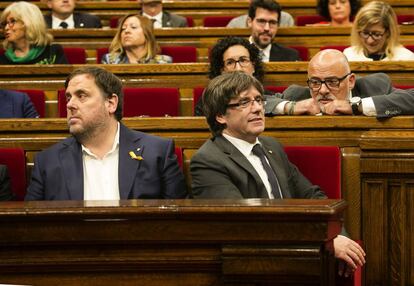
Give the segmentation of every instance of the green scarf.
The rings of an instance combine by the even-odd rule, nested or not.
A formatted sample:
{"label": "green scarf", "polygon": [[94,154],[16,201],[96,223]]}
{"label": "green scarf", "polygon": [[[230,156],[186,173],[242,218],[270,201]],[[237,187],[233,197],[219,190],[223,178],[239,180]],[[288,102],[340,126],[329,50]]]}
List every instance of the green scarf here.
{"label": "green scarf", "polygon": [[45,50],[45,46],[34,46],[32,47],[31,47],[27,55],[23,57],[17,57],[15,54],[13,49],[11,48],[7,49],[5,53],[5,55],[8,59],[14,63],[18,64],[19,63],[24,63],[29,62],[33,60],[39,56]]}

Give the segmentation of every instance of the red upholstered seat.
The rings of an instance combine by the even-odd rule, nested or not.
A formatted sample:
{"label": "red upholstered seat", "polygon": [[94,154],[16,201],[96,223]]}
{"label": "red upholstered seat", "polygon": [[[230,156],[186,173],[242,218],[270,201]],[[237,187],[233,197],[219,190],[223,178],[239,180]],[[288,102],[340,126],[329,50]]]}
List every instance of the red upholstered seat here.
{"label": "red upholstered seat", "polygon": [[109,52],[109,48],[98,48],[97,47],[96,52],[97,63],[100,64],[103,56],[107,53]]}
{"label": "red upholstered seat", "polygon": [[398,24],[413,24],[414,22],[414,14],[403,14],[401,15],[397,15],[397,18]]}
{"label": "red upholstered seat", "polygon": [[289,47],[298,51],[299,53],[300,58],[304,61],[308,61],[309,59],[309,51],[307,47],[301,46],[289,46]]}
{"label": "red upholstered seat", "polygon": [[179,93],[178,88],[124,88],[124,98],[123,111],[124,117],[143,116],[179,116]]}
{"label": "red upholstered seat", "polygon": [[66,117],[67,115],[66,103],[65,90],[63,89],[59,89],[58,92],[58,116],[62,118]]}
{"label": "red upholstered seat", "polygon": [[161,49],[161,54],[171,56],[173,59],[173,63],[197,62],[197,52],[196,47],[192,46],[162,46]]}
{"label": "red upholstered seat", "polygon": [[314,24],[322,22],[327,22],[328,20],[323,17],[319,15],[303,15],[301,16],[297,16],[296,19],[296,25],[299,26],[305,26],[310,24]]}
{"label": "red upholstered seat", "polygon": [[414,52],[414,45],[404,45],[404,47],[413,52]]}
{"label": "red upholstered seat", "polygon": [[324,46],[320,47],[320,50],[330,49],[334,49],[338,50],[342,52],[349,46],[347,45],[326,45],[328,46]]}
{"label": "red upholstered seat", "polygon": [[86,52],[84,48],[76,47],[64,47],[64,52],[69,63],[70,64],[86,64]]}
{"label": "red upholstered seat", "polygon": [[226,27],[229,22],[235,17],[233,16],[207,16],[203,18],[203,26],[206,27]]}
{"label": "red upholstered seat", "polygon": [[29,97],[37,111],[39,115],[39,117],[44,118],[45,116],[45,92],[42,90],[37,90],[31,89],[29,90],[16,90],[18,91],[26,93]]}
{"label": "red upholstered seat", "polygon": [[8,168],[8,172],[10,177],[11,185],[12,190],[15,195],[17,200],[23,200],[26,193],[26,162],[25,153],[23,149],[19,148],[0,148],[0,164],[6,165]]}
{"label": "red upholstered seat", "polygon": [[271,91],[275,93],[281,93],[288,87],[286,86],[265,86],[265,89]]}

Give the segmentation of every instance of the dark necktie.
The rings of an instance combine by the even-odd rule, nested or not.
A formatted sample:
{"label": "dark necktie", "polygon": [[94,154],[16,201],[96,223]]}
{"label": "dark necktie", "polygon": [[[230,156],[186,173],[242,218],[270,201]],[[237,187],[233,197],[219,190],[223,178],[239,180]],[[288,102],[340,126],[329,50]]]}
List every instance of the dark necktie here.
{"label": "dark necktie", "polygon": [[67,29],[68,28],[68,24],[67,23],[63,21],[64,22],[61,22],[59,26],[63,28],[63,29]]}
{"label": "dark necktie", "polygon": [[272,193],[275,199],[280,199],[283,197],[279,188],[278,182],[275,173],[271,167],[266,159],[265,153],[263,149],[260,144],[256,144],[253,148],[252,150],[253,154],[259,157],[265,171],[267,175],[272,191]]}

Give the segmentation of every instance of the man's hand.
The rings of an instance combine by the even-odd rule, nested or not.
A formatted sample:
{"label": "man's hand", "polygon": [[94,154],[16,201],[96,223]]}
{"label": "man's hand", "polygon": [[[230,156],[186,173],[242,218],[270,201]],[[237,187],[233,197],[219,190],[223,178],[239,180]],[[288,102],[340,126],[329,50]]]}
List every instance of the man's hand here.
{"label": "man's hand", "polygon": [[324,104],[321,108],[323,114],[332,115],[341,115],[347,114],[352,115],[352,109],[350,104],[349,101],[345,100],[334,100]]}
{"label": "man's hand", "polygon": [[296,102],[293,112],[294,115],[299,115],[303,114],[314,115],[321,113],[321,112],[320,108],[318,104],[313,98],[309,98],[301,101]]}
{"label": "man's hand", "polygon": [[341,277],[343,275],[346,277],[350,276],[357,268],[357,267],[365,264],[365,252],[359,244],[352,240],[347,237],[339,235],[333,241],[334,245],[335,257],[340,259],[338,273]]}

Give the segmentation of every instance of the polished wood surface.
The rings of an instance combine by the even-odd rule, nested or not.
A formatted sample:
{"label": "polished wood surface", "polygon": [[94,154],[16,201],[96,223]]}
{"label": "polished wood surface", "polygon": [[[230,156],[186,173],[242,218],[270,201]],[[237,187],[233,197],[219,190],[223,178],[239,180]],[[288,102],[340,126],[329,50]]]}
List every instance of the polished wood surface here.
{"label": "polished wood surface", "polygon": [[335,264],[332,253],[332,240],[341,230],[341,216],[347,204],[341,200],[270,200],[251,199],[247,200],[151,200],[73,202],[0,202],[0,241],[2,248],[0,255],[0,272],[2,283],[40,285],[158,285],[238,285],[247,283],[251,285],[285,285],[289,283],[296,285],[334,285]]}

